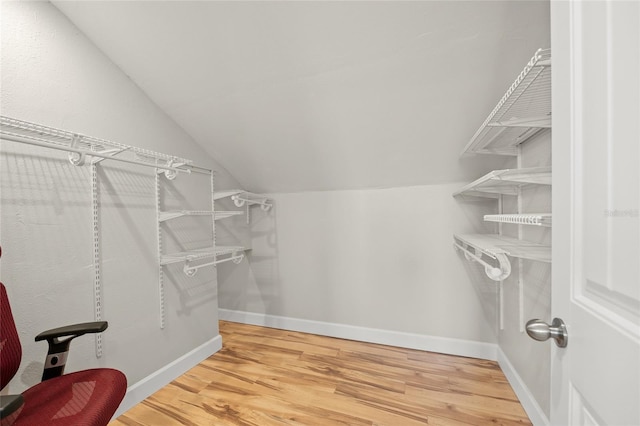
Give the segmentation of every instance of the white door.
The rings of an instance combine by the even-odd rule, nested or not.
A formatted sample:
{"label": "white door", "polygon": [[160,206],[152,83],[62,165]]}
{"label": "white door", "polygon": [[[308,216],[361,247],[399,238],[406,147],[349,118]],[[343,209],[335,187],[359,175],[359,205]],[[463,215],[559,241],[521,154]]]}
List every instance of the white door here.
{"label": "white door", "polygon": [[615,1],[552,2],[553,108],[553,227],[552,315],[564,319],[568,329],[568,345],[564,349],[553,346],[552,355],[551,424],[559,425],[640,425],[640,227],[639,223],[640,169],[640,1]]}

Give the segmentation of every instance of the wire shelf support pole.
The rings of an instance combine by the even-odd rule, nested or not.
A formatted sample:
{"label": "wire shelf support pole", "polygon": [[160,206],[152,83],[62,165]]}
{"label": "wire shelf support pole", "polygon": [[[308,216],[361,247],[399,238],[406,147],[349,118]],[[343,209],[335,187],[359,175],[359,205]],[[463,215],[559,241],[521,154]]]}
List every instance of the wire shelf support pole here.
{"label": "wire shelf support pole", "polygon": [[164,329],[165,325],[165,312],[164,289],[164,276],[163,267],[160,261],[162,257],[162,230],[160,218],[161,206],[161,196],[160,173],[156,173],[155,178],[156,202],[157,245],[158,263],[158,297],[159,319],[159,324],[161,329]]}
{"label": "wire shelf support pole", "polygon": [[[94,290],[94,321],[102,321],[102,285],[101,283],[100,254],[99,200],[97,170],[97,165],[91,164],[91,188],[92,210],[92,224],[93,246]],[[103,353],[102,334],[98,332],[95,336],[96,354],[96,358],[101,358]]]}

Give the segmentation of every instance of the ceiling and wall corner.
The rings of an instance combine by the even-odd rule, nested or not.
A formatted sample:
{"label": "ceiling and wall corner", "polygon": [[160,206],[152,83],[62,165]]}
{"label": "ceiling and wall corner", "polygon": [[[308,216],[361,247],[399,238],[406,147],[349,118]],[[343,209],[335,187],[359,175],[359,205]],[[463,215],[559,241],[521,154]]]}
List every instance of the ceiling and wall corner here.
{"label": "ceiling and wall corner", "polygon": [[487,169],[503,167],[503,160],[492,158],[467,160],[457,158],[467,141],[537,47],[549,47],[549,1],[487,2],[483,1],[363,2],[105,2],[53,1],[55,5],[153,100],[248,190],[256,192],[289,192],[410,186],[472,180]]}

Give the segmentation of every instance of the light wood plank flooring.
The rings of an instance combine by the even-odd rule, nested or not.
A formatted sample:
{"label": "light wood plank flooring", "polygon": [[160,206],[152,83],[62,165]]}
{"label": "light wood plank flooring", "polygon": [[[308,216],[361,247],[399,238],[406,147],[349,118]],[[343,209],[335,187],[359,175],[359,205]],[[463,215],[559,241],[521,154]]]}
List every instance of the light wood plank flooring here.
{"label": "light wood plank flooring", "polygon": [[344,340],[308,334],[220,321],[223,349],[110,423],[111,426],[168,425],[387,425],[391,426],[432,425],[496,425],[531,424],[500,368],[495,362]]}

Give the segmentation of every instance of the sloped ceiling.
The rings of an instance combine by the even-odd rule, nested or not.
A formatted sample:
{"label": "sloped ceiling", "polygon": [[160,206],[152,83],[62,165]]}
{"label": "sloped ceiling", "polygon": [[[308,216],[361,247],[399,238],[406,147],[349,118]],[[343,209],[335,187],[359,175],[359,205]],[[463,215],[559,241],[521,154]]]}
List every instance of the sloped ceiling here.
{"label": "sloped ceiling", "polygon": [[501,166],[502,159],[483,158],[459,159],[459,153],[537,48],[549,46],[549,2],[504,1],[346,2],[241,2],[115,1],[109,2],[53,1],[56,6],[162,108],[249,190],[257,192],[283,192],[405,186],[471,180],[487,169]]}

